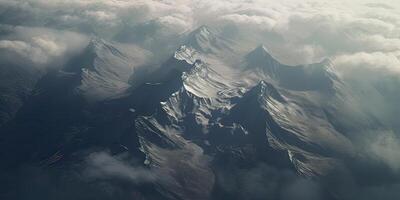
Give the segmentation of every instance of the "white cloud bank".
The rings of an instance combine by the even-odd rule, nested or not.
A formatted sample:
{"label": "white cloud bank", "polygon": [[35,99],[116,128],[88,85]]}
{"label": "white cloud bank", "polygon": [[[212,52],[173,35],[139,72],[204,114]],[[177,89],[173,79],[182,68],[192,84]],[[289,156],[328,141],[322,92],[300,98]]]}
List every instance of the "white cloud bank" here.
{"label": "white cloud bank", "polygon": [[285,0],[281,1],[263,0],[243,1],[221,0],[217,1],[205,0],[168,0],[164,1],[148,0],[129,1],[125,0],[73,0],[69,1],[61,0],[4,0],[0,3],[0,7],[13,10],[15,17],[5,16],[1,18],[0,22],[17,25],[35,25],[46,26],[57,29],[72,30],[89,34],[93,31],[98,34],[102,34],[117,31],[125,26],[147,23],[156,20],[160,26],[169,27],[162,31],[181,33],[191,30],[201,25],[206,24],[223,29],[229,26],[236,27],[245,39],[252,43],[266,43],[277,55],[281,59],[288,63],[301,63],[317,61],[324,57],[364,52],[368,53],[379,52],[386,53],[400,50],[400,15],[397,11],[400,7],[400,3],[396,1],[373,2],[365,0],[346,1],[342,0],[332,1],[321,1],[311,0],[305,1]]}
{"label": "white cloud bank", "polygon": [[17,54],[16,59],[22,58],[30,61],[37,66],[45,65],[56,62],[61,63],[70,55],[80,51],[82,49],[87,45],[88,37],[84,35],[68,31],[61,31],[45,28],[23,27],[19,26],[15,27],[6,26],[2,26],[3,29],[7,28],[10,33],[0,37],[0,50],[3,50]]}
{"label": "white cloud bank", "polygon": [[142,167],[135,167],[131,165],[131,164],[127,162],[112,156],[108,153],[104,152],[99,152],[90,154],[86,160],[87,164],[84,173],[88,178],[97,179],[106,179],[104,180],[115,178],[129,181],[133,183],[146,183],[151,182],[157,180],[156,173],[155,173],[149,169],[146,169]]}

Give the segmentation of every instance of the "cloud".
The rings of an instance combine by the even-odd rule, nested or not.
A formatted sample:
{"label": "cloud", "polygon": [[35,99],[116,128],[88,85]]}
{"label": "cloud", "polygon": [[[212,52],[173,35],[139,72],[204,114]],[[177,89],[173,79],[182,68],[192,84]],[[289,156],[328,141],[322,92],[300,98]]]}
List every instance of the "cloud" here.
{"label": "cloud", "polygon": [[222,21],[226,21],[228,23],[232,23],[241,26],[258,26],[261,28],[259,29],[264,29],[268,30],[272,28],[273,28],[276,23],[276,21],[275,20],[268,17],[262,16],[254,16],[243,14],[228,14],[230,15],[225,15],[220,17],[221,22]]}
{"label": "cloud", "polygon": [[322,200],[322,190],[321,185],[320,185],[315,182],[311,180],[303,179],[297,179],[292,182],[282,190],[281,194],[282,198],[282,200]]}
{"label": "cloud", "polygon": [[[383,4],[369,4],[362,0],[350,1],[300,1],[289,0],[278,2],[269,0],[265,1],[231,1],[227,0],[215,1],[182,0],[168,1],[118,1],[102,0],[66,1],[58,0],[52,1],[42,0],[16,1],[6,0],[0,3],[0,7],[7,8],[14,10],[13,17],[7,16],[0,18],[0,22],[17,25],[39,25],[60,29],[72,29],[90,34],[94,33],[109,37],[128,26],[150,23],[155,20],[163,29],[163,35],[180,34],[204,24],[211,25],[223,29],[228,26],[235,26],[252,46],[262,43],[268,44],[269,48],[276,53],[278,58],[289,64],[296,64],[319,61],[324,57],[330,57],[345,54],[353,54],[359,52],[381,52],[385,53],[399,50],[400,42],[399,15],[389,9],[383,9],[387,4],[397,8],[399,4],[394,1]],[[159,34],[151,33],[158,30],[147,29],[147,35],[152,35],[156,38],[154,42],[159,42]],[[49,21],[46,25],[43,21]]]}
{"label": "cloud", "polygon": [[86,17],[87,17],[92,20],[97,22],[98,23],[106,24],[109,25],[113,25],[118,23],[119,21],[115,13],[113,13],[101,10],[97,11],[90,11],[90,10],[85,12]]}
{"label": "cloud", "polygon": [[36,64],[46,64],[51,58],[59,56],[66,50],[65,47],[55,43],[54,41],[48,38],[38,37],[34,37],[31,41],[25,42],[27,41],[9,40],[0,40],[0,49],[2,49],[14,52],[26,59],[29,59]]}
{"label": "cloud", "polygon": [[2,40],[0,42],[0,49],[6,49],[17,53],[24,57],[29,58],[32,56],[32,59],[40,61],[40,57],[39,59],[37,54],[36,56],[37,52],[36,54],[37,49],[35,49],[29,44],[25,42],[21,41]]}
{"label": "cloud", "polygon": [[292,171],[288,169],[279,168],[263,163],[252,163],[251,167],[241,168],[239,166],[232,163],[224,163],[227,165],[214,169],[217,177],[217,188],[227,193],[228,194],[237,197],[234,199],[266,199],[289,200],[319,200],[326,199],[329,195],[325,193],[324,189],[321,184],[317,181],[300,177],[298,176]]}
{"label": "cloud", "polygon": [[105,152],[96,152],[98,153],[93,153],[89,155],[86,161],[87,165],[85,170],[85,174],[90,178],[95,179],[101,179],[105,180],[112,179],[117,179],[129,181],[136,184],[141,183],[149,183],[157,180],[157,174],[149,169],[145,169],[144,167],[136,167],[132,165],[132,164],[112,156]]}
{"label": "cloud", "polygon": [[[118,1],[104,0],[99,1],[91,0],[74,0],[70,1],[56,0],[52,1],[42,0],[30,0],[26,1],[22,0],[13,1],[9,0],[0,1],[0,8],[13,10],[13,17],[9,16],[4,16],[0,18],[0,22],[23,26],[36,24],[45,25],[42,20],[52,22],[46,24],[46,26],[56,28],[61,26],[64,28],[75,28],[85,25],[92,28],[91,30],[101,29],[111,31],[115,27],[120,26],[141,23],[157,18],[182,13],[188,15],[191,11],[186,2],[191,1],[154,1],[156,0],[146,1],[142,0],[136,1],[130,1],[116,0]],[[82,26],[80,30],[87,32]]]}
{"label": "cloud", "polygon": [[4,26],[0,28],[9,32],[0,39],[0,49],[17,54],[14,58],[7,58],[11,60],[18,60],[22,58],[29,60],[36,66],[45,66],[49,64],[53,64],[56,62],[59,64],[64,62],[71,54],[79,53],[88,43],[88,38],[84,35],[67,31],[60,31],[46,28],[16,27]]}
{"label": "cloud", "polygon": [[167,16],[166,16],[158,18],[157,19],[156,21],[165,28],[168,29],[168,32],[177,33],[175,34],[183,33],[189,30],[189,28],[192,28],[191,21],[187,19],[184,18],[186,17],[179,15],[169,15]]}
{"label": "cloud", "polygon": [[379,159],[388,165],[392,170],[400,172],[400,157],[398,156],[398,152],[400,152],[400,137],[397,135],[392,131],[383,131],[376,134],[370,144],[369,148],[373,156],[377,157]]}
{"label": "cloud", "polygon": [[[365,52],[360,52],[352,54],[346,54],[338,56],[334,59],[335,68],[345,82],[352,100],[347,99],[343,104],[347,104],[347,111],[344,111],[344,115],[348,117],[348,121],[352,122],[353,126],[366,127],[374,128],[384,126],[390,127],[396,130],[400,130],[400,127],[396,121],[397,116],[400,111],[396,103],[400,101],[400,61],[398,55],[398,51],[393,52],[373,52],[369,53]],[[361,125],[354,122],[358,120],[368,122],[367,124]],[[368,119],[372,117],[373,119]]]}
{"label": "cloud", "polygon": [[[396,56],[397,52],[384,53],[382,52],[374,52],[370,53],[362,52],[357,52],[359,53],[341,55],[335,58],[335,63],[338,67],[342,67],[341,71],[342,70],[348,70],[345,75],[352,73],[349,71],[353,71],[358,69],[369,70],[376,72],[394,74],[392,73],[399,74],[400,72],[400,61],[397,55]],[[355,74],[350,74],[353,75]]]}

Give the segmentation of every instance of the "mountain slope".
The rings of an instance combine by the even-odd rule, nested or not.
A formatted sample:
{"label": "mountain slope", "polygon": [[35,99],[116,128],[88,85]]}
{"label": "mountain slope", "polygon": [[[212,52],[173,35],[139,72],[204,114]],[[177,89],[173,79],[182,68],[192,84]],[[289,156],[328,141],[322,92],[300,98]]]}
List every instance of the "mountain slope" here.
{"label": "mountain slope", "polygon": [[[130,86],[130,79],[133,74],[137,77],[141,77],[137,73],[142,72],[136,69],[143,64],[144,57],[150,54],[149,53],[137,47],[131,46],[125,46],[114,43],[112,44],[100,39],[93,39],[90,43],[85,53],[83,54],[89,55],[85,58],[76,58],[81,62],[73,63],[73,67],[77,67],[81,69],[80,75],[82,80],[77,90],[89,100],[94,101],[99,101],[121,95],[123,95]],[[135,81],[140,82],[140,79]]]}

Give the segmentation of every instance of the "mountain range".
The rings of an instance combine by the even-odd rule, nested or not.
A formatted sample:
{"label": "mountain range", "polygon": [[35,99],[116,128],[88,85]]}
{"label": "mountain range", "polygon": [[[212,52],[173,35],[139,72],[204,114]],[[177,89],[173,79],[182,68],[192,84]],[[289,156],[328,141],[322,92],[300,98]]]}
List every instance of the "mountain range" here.
{"label": "mountain range", "polygon": [[[287,180],[303,180],[321,182],[323,199],[341,199],[340,189],[324,185],[333,174],[348,170],[348,161],[358,159],[358,153],[349,132],[362,126],[357,120],[378,126],[380,121],[364,112],[351,124],[342,117],[347,104],[355,100],[353,93],[328,58],[317,63],[294,66],[281,64],[263,44],[248,53],[238,49],[235,41],[222,37],[216,30],[204,26],[184,36],[176,51],[159,64],[145,63],[143,57],[151,58],[152,53],[139,46],[131,46],[94,37],[83,52],[73,58],[62,67],[44,72],[18,67],[1,70],[1,88],[0,117],[0,137],[3,177],[6,182],[2,186],[7,193],[5,197],[27,198],[19,190],[33,183],[22,183],[15,177],[34,176],[45,173],[48,178],[33,186],[33,195],[39,195],[49,187],[54,188],[59,194],[47,194],[49,199],[194,199],[264,199],[266,194],[272,199],[281,199],[281,193],[264,191],[260,193],[258,187],[279,182],[275,187],[282,187]],[[80,195],[68,193],[79,187]],[[106,191],[113,187],[112,197]],[[252,181],[256,186],[246,184]]]}

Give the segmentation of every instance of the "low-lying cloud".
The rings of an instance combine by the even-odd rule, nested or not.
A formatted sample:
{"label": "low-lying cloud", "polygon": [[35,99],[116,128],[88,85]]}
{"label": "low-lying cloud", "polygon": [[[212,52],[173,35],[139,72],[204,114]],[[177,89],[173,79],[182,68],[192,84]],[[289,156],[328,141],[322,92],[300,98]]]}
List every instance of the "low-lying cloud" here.
{"label": "low-lying cloud", "polygon": [[85,48],[88,42],[88,37],[85,35],[68,31],[60,31],[58,30],[40,27],[24,27],[18,26],[14,27],[6,25],[0,26],[0,28],[6,33],[1,35],[0,42],[0,50],[2,50],[16,54],[15,58],[8,58],[10,59],[19,60],[19,57],[31,61],[36,66],[46,66],[49,64],[63,63],[70,56],[79,53],[84,48]]}
{"label": "low-lying cloud", "polygon": [[400,158],[398,155],[400,151],[400,137],[397,135],[392,131],[384,131],[380,132],[377,132],[372,141],[370,141],[369,150],[372,156],[379,160],[383,162],[387,165],[394,171],[400,172]]}
{"label": "low-lying cloud", "polygon": [[135,184],[144,183],[149,183],[153,181],[157,180],[156,173],[150,170],[143,167],[134,167],[133,163],[127,162],[112,156],[106,152],[97,152],[89,155],[86,161],[87,163],[84,173],[88,178],[104,180],[115,179],[125,180],[131,182]]}

